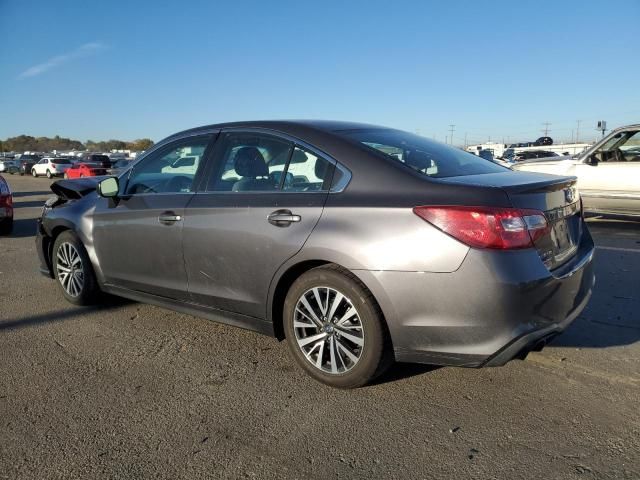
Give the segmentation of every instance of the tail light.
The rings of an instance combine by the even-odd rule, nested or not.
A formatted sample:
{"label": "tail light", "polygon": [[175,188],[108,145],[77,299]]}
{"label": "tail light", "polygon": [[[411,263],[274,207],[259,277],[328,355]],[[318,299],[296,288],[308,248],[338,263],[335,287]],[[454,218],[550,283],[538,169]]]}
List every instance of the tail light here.
{"label": "tail light", "polygon": [[471,247],[480,248],[503,249],[520,249],[533,247],[536,240],[549,232],[548,222],[543,212],[535,210],[510,208],[454,206],[420,206],[413,209],[414,213],[439,229]]}
{"label": "tail light", "polygon": [[0,195],[0,207],[5,207],[9,208],[12,207],[12,200],[13,200],[11,195]]}
{"label": "tail light", "polygon": [[57,166],[57,164],[52,164],[54,163],[50,164],[51,167],[55,169]]}

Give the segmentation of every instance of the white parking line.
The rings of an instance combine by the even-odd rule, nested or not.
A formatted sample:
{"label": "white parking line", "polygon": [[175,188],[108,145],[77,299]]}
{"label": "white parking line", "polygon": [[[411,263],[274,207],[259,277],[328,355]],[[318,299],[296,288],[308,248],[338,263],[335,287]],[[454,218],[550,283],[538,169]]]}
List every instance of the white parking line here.
{"label": "white parking line", "polygon": [[625,248],[615,247],[600,246],[596,246],[596,249],[613,251],[617,251],[633,253],[640,253],[640,249]]}

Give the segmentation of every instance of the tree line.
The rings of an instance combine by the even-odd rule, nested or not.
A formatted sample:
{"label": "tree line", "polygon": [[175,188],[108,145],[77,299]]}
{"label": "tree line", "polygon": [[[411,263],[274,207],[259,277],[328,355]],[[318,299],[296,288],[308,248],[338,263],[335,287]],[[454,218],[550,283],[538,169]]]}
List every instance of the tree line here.
{"label": "tree line", "polygon": [[55,150],[85,150],[107,152],[113,150],[126,150],[139,151],[146,150],[153,146],[154,142],[148,138],[138,139],[131,141],[125,141],[113,139],[105,141],[98,141],[88,140],[84,143],[73,139],[56,136],[52,138],[48,137],[36,137],[25,135],[8,138],[5,140],[0,140],[0,151],[11,152],[22,152],[26,151],[47,152]]}

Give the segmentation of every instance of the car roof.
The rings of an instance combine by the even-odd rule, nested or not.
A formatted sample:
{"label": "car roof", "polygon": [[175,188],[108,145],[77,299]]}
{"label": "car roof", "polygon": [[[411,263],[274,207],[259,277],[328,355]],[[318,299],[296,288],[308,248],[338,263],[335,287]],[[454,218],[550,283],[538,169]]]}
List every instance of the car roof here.
{"label": "car roof", "polygon": [[367,129],[389,129],[386,127],[358,122],[326,120],[299,119],[301,120],[262,120],[240,121],[212,124],[189,129],[173,134],[169,138],[186,134],[201,131],[231,128],[260,128],[276,130],[286,133],[292,133],[304,130],[319,132],[332,133],[343,131]]}

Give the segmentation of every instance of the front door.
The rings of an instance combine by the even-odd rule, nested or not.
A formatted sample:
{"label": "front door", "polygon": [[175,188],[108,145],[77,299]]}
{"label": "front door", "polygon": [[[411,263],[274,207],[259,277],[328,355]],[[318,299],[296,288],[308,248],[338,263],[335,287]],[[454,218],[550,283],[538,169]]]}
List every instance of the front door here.
{"label": "front door", "polygon": [[209,134],[189,137],[173,141],[148,154],[132,170],[127,178],[121,177],[121,194],[116,203],[104,198],[98,201],[93,217],[94,245],[101,270],[107,284],[170,298],[186,300],[188,296],[187,282],[182,249],[182,233],[186,206],[192,197],[203,165],[207,148],[213,137]]}
{"label": "front door", "polygon": [[266,305],[269,285],[277,269],[300,250],[320,218],[326,200],[334,165],[308,148],[303,148],[286,139],[264,133],[234,131],[223,133],[217,144],[206,189],[194,195],[187,209],[184,227],[184,252],[190,293],[193,302],[215,308],[265,319]]}

